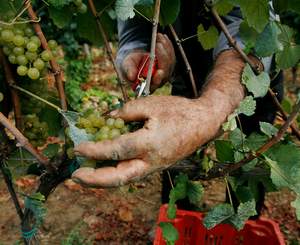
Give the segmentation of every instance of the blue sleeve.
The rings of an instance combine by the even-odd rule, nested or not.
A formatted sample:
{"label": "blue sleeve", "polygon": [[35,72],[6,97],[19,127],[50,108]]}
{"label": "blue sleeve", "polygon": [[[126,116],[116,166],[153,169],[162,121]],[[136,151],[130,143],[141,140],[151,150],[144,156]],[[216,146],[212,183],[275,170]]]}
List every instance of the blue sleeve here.
{"label": "blue sleeve", "polygon": [[136,18],[129,19],[125,21],[118,20],[118,29],[119,45],[116,62],[119,69],[122,61],[123,61],[127,54],[134,50],[140,49],[144,50],[148,50],[150,45],[151,39],[151,34],[152,24],[138,17],[134,17]]}

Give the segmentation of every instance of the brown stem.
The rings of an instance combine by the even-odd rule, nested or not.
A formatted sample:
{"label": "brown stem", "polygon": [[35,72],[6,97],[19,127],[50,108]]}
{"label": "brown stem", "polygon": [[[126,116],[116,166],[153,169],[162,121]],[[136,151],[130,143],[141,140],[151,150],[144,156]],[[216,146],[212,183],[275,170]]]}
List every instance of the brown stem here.
{"label": "brown stem", "polygon": [[44,156],[37,151],[31,144],[28,140],[12,123],[0,112],[0,123],[12,133],[15,137],[21,146],[31,153],[38,161],[41,164],[45,166],[47,170],[52,171],[56,168],[49,162],[49,159]]}
{"label": "brown stem", "polygon": [[98,15],[93,0],[89,0],[89,6],[93,15],[94,15],[99,30],[104,41],[105,46],[110,60],[113,65],[115,71],[117,75],[118,84],[121,90],[123,97],[124,101],[127,102],[128,100],[128,96],[126,91],[122,83],[121,75],[117,68],[117,66],[115,60],[113,56],[113,53],[108,40],[106,32],[100,20],[100,15]]}
{"label": "brown stem", "polygon": [[182,57],[186,67],[187,72],[189,76],[192,86],[195,98],[198,97],[197,86],[196,88],[195,80],[194,78],[192,69],[189,62],[187,58],[184,50],[181,44],[181,42],[177,35],[175,30],[174,29],[172,25],[169,25],[169,27],[173,37],[174,38],[179,49],[179,51]]}
{"label": "brown stem", "polygon": [[[268,92],[271,96],[275,105],[276,105],[281,114],[283,119],[286,120],[287,120],[288,116],[289,115],[285,112],[277,98],[275,94],[272,90],[273,89],[269,88]],[[300,134],[299,129],[296,123],[294,121],[290,126],[293,133],[300,141]]]}
{"label": "brown stem", "polygon": [[211,10],[211,12],[213,16],[219,25],[221,29],[226,37],[228,41],[230,46],[231,46],[242,56],[243,60],[249,64],[253,70],[254,72],[258,74],[260,71],[259,66],[252,61],[243,51],[237,44],[235,39],[233,38],[229,32],[229,31],[225,24],[219,15],[214,7],[212,7]]}
{"label": "brown stem", "polygon": [[158,23],[159,23],[160,7],[161,2],[160,0],[156,0],[154,10],[153,24],[152,31],[151,45],[150,52],[149,56],[150,58],[149,66],[146,80],[146,84],[144,92],[145,95],[149,95],[150,93],[150,87],[152,75],[152,72],[155,60],[155,52],[157,35]]}
{"label": "brown stem", "polygon": [[[60,67],[59,66],[55,60],[56,59],[51,59],[50,61],[50,65],[52,69],[55,78],[56,84],[58,91],[62,110],[66,111],[67,109],[67,105],[62,76]],[[46,50],[50,51],[49,46],[48,48],[48,43],[42,31],[40,24],[37,22],[32,22],[36,34],[39,38],[41,42],[41,44],[44,50]],[[24,3],[27,8],[28,13],[31,20],[36,20],[37,16],[33,9],[31,5],[31,1],[30,0],[26,0]]]}
{"label": "brown stem", "polygon": [[11,94],[14,111],[16,126],[19,130],[22,130],[22,121],[21,106],[17,90],[13,89],[15,88],[10,87],[10,85],[15,84],[15,80],[14,80],[12,72],[10,68],[10,66],[5,57],[1,49],[0,51],[0,59],[2,60],[3,68],[4,66],[4,71],[7,83]]}
{"label": "brown stem", "polygon": [[222,165],[217,166],[208,172],[208,175],[203,179],[210,179],[222,176],[224,176],[240,168],[249,162],[260,156],[274,145],[279,142],[284,135],[284,134],[293,122],[297,116],[300,110],[300,100],[294,107],[293,111],[279,130],[277,134],[274,136],[257,150],[253,153],[250,153],[249,156],[243,159],[239,162],[230,164]]}

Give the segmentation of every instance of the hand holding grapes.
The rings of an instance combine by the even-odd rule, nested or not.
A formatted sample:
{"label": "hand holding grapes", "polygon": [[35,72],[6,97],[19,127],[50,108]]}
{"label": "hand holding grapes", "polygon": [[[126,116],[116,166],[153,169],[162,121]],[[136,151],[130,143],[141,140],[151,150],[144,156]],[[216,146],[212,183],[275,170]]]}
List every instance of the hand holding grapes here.
{"label": "hand holding grapes", "polygon": [[121,118],[128,122],[131,121],[144,121],[145,123],[143,128],[135,132],[123,135],[110,141],[94,142],[82,143],[75,148],[75,153],[94,159],[104,160],[109,159],[120,160],[119,164],[115,167],[106,167],[97,169],[87,168],[81,168],[74,172],[73,177],[74,180],[84,185],[98,187],[108,187],[122,185],[143,177],[155,171],[162,170],[166,168],[195,151],[198,147],[207,142],[217,135],[222,124],[238,105],[244,96],[244,89],[240,82],[241,73],[245,64],[238,54],[234,51],[226,51],[219,55],[214,68],[204,89],[200,98],[194,100],[173,96],[151,96],[132,101],[124,105],[122,109],[113,112],[112,116]]}

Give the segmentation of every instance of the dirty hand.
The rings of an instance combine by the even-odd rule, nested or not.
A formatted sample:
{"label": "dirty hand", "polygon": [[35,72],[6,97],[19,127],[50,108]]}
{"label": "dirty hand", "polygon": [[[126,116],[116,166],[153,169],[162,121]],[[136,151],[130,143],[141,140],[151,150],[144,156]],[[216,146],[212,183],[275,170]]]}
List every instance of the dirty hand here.
{"label": "dirty hand", "polygon": [[[153,77],[151,83],[151,91],[153,91],[164,84],[171,76],[174,69],[176,60],[173,46],[167,35],[162,34],[158,32],[157,38],[155,56],[156,54],[158,68]],[[142,60],[146,56],[150,53],[143,50],[135,50],[127,55],[122,64],[121,71],[123,78],[124,79],[130,82],[134,82],[137,77],[139,70],[139,66]]]}
{"label": "dirty hand", "polygon": [[215,136],[224,118],[217,116],[215,111],[216,107],[213,102],[206,98],[194,100],[172,96],[150,96],[126,103],[123,108],[117,111],[112,112],[112,116],[122,118],[126,121],[145,121],[144,127],[135,132],[123,135],[113,140],[108,140],[96,143],[92,142],[82,143],[75,148],[75,153],[91,159],[104,160],[111,159],[120,161],[116,167],[105,167],[96,169],[90,168],[81,168],[74,172],[72,177],[74,181],[78,182],[85,185],[95,187],[110,187],[122,185],[141,178],[155,171],[164,169],[193,152],[200,146]]}

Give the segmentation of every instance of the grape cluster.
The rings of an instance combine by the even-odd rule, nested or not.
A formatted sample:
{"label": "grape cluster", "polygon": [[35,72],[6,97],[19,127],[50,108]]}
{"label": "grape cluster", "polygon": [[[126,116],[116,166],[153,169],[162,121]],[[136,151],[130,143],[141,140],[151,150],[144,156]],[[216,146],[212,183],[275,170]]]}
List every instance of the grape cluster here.
{"label": "grape cluster", "polygon": [[29,114],[24,117],[24,134],[29,140],[34,147],[45,145],[44,144],[48,136],[48,124],[45,122],[41,122],[36,114]]}
{"label": "grape cluster", "polygon": [[0,26],[0,43],[3,47],[3,51],[6,56],[11,64],[17,65],[16,71],[19,76],[27,76],[31,79],[34,80],[38,79],[43,71],[45,71],[47,64],[53,57],[53,53],[57,52],[56,50],[58,46],[56,40],[49,40],[48,45],[51,51],[47,50],[42,50],[40,41],[29,24],[22,25],[4,26]]}
{"label": "grape cluster", "polygon": [[76,8],[76,11],[81,14],[83,14],[87,12],[87,8],[86,4],[83,3],[82,0],[73,0],[73,2]]}
{"label": "grape cluster", "polygon": [[99,141],[111,139],[114,139],[118,137],[122,134],[127,133],[129,130],[123,119],[119,118],[114,119],[109,117],[106,118],[96,113],[93,113],[86,117],[79,117],[78,121],[76,126],[83,129],[89,134],[93,135],[94,137],[94,141]]}

